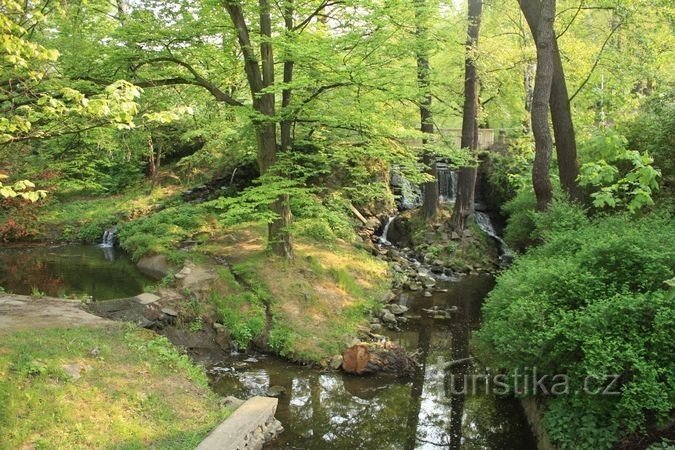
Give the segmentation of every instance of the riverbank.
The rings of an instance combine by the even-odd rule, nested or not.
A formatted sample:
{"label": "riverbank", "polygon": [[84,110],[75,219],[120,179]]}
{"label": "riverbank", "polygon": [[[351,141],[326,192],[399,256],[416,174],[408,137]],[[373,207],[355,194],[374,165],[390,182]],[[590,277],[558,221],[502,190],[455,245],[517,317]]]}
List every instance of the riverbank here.
{"label": "riverbank", "polygon": [[[193,448],[221,421],[231,413],[208,387],[203,370],[193,365],[187,357],[178,353],[168,340],[148,331],[107,321],[94,316],[88,321],[82,318],[88,314],[80,310],[76,318],[75,304],[58,299],[30,298],[3,294],[2,317],[14,324],[0,328],[0,422],[1,448],[147,448],[178,449]],[[49,308],[52,313],[48,322],[36,322],[29,313],[21,314],[19,310],[31,312],[30,304]]]}

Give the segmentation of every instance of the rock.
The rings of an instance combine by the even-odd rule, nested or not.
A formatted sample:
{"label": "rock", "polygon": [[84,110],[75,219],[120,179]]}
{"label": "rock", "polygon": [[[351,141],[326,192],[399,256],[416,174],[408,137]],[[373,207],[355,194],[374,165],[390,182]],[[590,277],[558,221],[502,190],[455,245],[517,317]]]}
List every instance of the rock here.
{"label": "rock", "polygon": [[380,300],[383,303],[388,303],[392,301],[396,298],[396,296],[393,292],[389,291],[383,295]]}
{"label": "rock", "polygon": [[161,309],[161,312],[167,316],[176,317],[178,316],[178,312],[175,310],[171,308],[166,307]]}
{"label": "rock", "polygon": [[424,297],[432,297],[432,293],[428,291],[425,291],[424,293]]}
{"label": "rock", "polygon": [[370,330],[372,333],[376,333],[382,330],[382,325],[379,323],[371,323],[370,326]]}
{"label": "rock", "polygon": [[143,257],[138,261],[137,266],[140,271],[151,277],[159,280],[165,277],[172,269],[165,255],[155,255],[153,256],[147,256]]}
{"label": "rock", "polygon": [[395,315],[399,315],[403,314],[408,311],[409,308],[405,306],[397,304],[389,304],[388,307],[389,311]]}
{"label": "rock", "polygon": [[217,322],[213,324],[213,328],[218,332],[224,332],[225,330],[225,326],[222,324]]}
{"label": "rock", "polygon": [[453,231],[451,234],[451,239],[454,240],[458,240],[460,239],[460,235],[456,232]]}
{"label": "rock", "polygon": [[338,370],[342,365],[343,360],[343,356],[341,355],[334,355],[330,360],[329,366],[334,370]]}
{"label": "rock", "polygon": [[250,357],[246,359],[245,358],[244,362],[249,363],[257,363],[259,361],[258,359],[253,357]]}
{"label": "rock", "polygon": [[473,236],[473,232],[469,229],[465,229],[464,231],[463,229],[463,236],[466,237],[471,237]]}
{"label": "rock", "polygon": [[144,293],[137,295],[135,298],[137,302],[143,305],[147,305],[156,302],[161,299],[160,298],[160,297],[154,294],[150,293]]}
{"label": "rock", "polygon": [[269,387],[266,393],[267,397],[279,397],[285,393],[286,389],[282,386],[275,385],[270,387]]}
{"label": "rock", "polygon": [[387,310],[383,310],[381,314],[381,318],[383,322],[388,323],[396,323],[396,318],[394,314],[391,311]]}
{"label": "rock", "polygon": [[73,381],[78,380],[82,374],[92,369],[91,366],[79,363],[74,364],[68,364],[61,366],[64,371]]}
{"label": "rock", "polygon": [[411,283],[408,289],[412,291],[418,291],[422,289],[422,286],[418,283]]}
{"label": "rock", "polygon": [[186,266],[173,276],[177,279],[183,279],[187,277],[188,275],[192,273],[192,269],[190,267]]}
{"label": "rock", "polygon": [[235,409],[242,405],[245,401],[237,398],[233,396],[228,396],[222,399],[221,398],[220,403],[222,407],[226,407],[230,409]]}

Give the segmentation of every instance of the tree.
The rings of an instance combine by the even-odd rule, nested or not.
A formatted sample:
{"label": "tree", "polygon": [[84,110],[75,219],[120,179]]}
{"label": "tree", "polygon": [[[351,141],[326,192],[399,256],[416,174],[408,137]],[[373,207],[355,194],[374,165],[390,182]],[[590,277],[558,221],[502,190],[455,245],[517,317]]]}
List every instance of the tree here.
{"label": "tree", "polygon": [[[415,0],[414,5],[415,10],[417,47],[416,51],[417,73],[418,84],[420,91],[419,109],[420,113],[420,131],[425,135],[433,134],[434,128],[431,108],[432,98],[430,87],[430,66],[427,45],[428,38],[426,23],[428,12],[425,0]],[[436,216],[439,203],[439,193],[435,157],[426,147],[423,154],[423,162],[428,167],[427,174],[433,179],[423,184],[424,197],[423,202],[423,211],[425,219],[430,219]],[[429,143],[429,139],[422,137],[423,148]]]}
{"label": "tree", "polygon": [[[579,173],[579,164],[577,158],[577,151],[576,140],[564,70],[557,40],[554,33],[550,51],[552,55],[552,82],[550,90],[550,107],[555,139],[555,143],[560,181],[563,188],[574,201],[582,201],[583,197],[577,181]],[[539,40],[543,34],[539,27],[543,24],[541,14],[544,6],[540,0],[520,0],[521,9],[530,29],[536,45],[539,51]]]}
{"label": "tree", "polygon": [[[479,103],[479,87],[476,60],[476,56],[480,28],[482,8],[482,0],[468,0],[468,21],[465,62],[464,99],[462,126],[461,147],[475,151],[478,146],[477,118]],[[467,219],[473,215],[476,178],[476,167],[463,167],[459,169],[458,180],[458,190],[452,218],[454,229],[463,230],[467,224]]]}
{"label": "tree", "polygon": [[[272,43],[272,25],[269,0],[263,0],[259,2],[260,62],[254,52],[247,23],[240,3],[236,0],[226,0],[225,6],[236,31],[240,49],[243,55],[245,72],[251,94],[253,109],[258,115],[253,119],[258,149],[258,164],[262,176],[268,174],[277,161],[277,145],[275,107],[275,96],[271,90],[274,84],[274,59]],[[279,216],[269,224],[268,231],[269,245],[274,254],[288,259],[292,259],[292,240],[289,227],[292,219],[289,196],[282,193],[269,208]],[[292,64],[289,60],[285,66],[285,78],[292,79]],[[286,88],[286,95],[290,103],[290,88]]]}
{"label": "tree", "polygon": [[[532,101],[532,129],[535,141],[535,155],[532,174],[532,180],[537,202],[537,209],[543,211],[547,209],[553,197],[553,191],[549,172],[552,150],[552,140],[549,125],[549,99],[551,95],[554,67],[555,34],[553,25],[555,17],[555,0],[542,0],[537,27],[537,37],[535,41],[537,49],[537,64]],[[526,2],[528,0],[522,0],[521,4]]]}

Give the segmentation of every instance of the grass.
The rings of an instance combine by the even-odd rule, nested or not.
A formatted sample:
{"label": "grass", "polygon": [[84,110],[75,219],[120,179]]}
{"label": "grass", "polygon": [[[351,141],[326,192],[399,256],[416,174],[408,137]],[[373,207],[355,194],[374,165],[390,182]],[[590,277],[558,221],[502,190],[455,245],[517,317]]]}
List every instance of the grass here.
{"label": "grass", "polygon": [[120,222],[143,216],[151,212],[158,204],[170,202],[172,197],[176,194],[178,187],[174,186],[156,188],[150,195],[139,189],[117,195],[60,199],[55,196],[48,197],[44,206],[37,212],[34,225],[38,236],[57,240],[94,242],[100,239],[103,230]]}
{"label": "grass", "polygon": [[[0,449],[30,448],[41,449],[77,449],[82,448],[137,449],[147,448],[178,449],[194,448],[229,412],[218,405],[217,397],[207,389],[205,375],[201,369],[192,365],[187,357],[178,353],[167,340],[147,331],[123,327],[113,327],[105,329],[54,329],[16,333],[2,338],[0,344]],[[79,377],[70,375],[67,365],[79,369]]]}
{"label": "grass", "polygon": [[[219,269],[220,281],[213,295],[217,317],[229,330],[241,346],[260,338],[265,338],[270,349],[285,357],[306,362],[319,362],[341,351],[347,339],[355,335],[359,326],[363,325],[369,312],[377,307],[379,299],[389,290],[389,277],[387,264],[348,243],[337,241],[322,243],[303,237],[296,237],[294,246],[295,258],[290,262],[268,255],[264,249],[263,228],[255,224],[244,224],[228,231],[229,239],[210,242],[202,250],[223,256],[232,263],[232,270]],[[267,331],[268,336],[260,336]]]}

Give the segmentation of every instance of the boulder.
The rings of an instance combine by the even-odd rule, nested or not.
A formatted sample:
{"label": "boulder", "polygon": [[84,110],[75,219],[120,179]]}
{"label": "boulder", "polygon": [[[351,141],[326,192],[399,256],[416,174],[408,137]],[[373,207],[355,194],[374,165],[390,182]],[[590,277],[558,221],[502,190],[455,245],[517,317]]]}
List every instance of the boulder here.
{"label": "boulder", "polygon": [[172,268],[165,255],[154,255],[152,256],[144,256],[138,261],[137,266],[141,272],[149,276],[158,280],[164,278],[172,269]]}
{"label": "boulder", "polygon": [[391,313],[395,315],[399,315],[403,314],[408,311],[408,307],[402,305],[396,304],[391,304],[387,306],[389,307],[388,308]]}
{"label": "boulder", "polygon": [[339,369],[342,365],[343,361],[343,356],[341,355],[334,355],[330,360],[329,366],[333,369],[335,370]]}
{"label": "boulder", "polygon": [[396,318],[394,314],[391,311],[387,310],[383,310],[381,314],[381,318],[383,322],[388,323],[394,323],[396,322]]}

